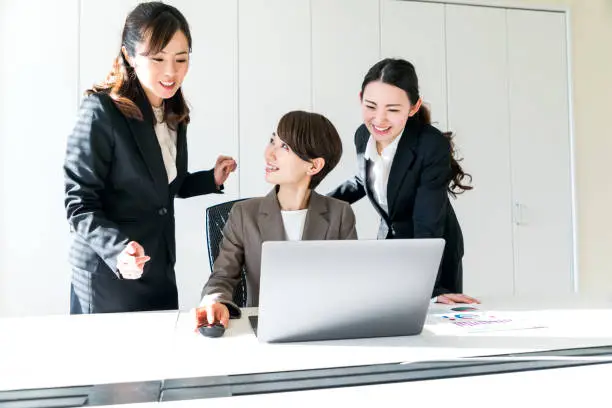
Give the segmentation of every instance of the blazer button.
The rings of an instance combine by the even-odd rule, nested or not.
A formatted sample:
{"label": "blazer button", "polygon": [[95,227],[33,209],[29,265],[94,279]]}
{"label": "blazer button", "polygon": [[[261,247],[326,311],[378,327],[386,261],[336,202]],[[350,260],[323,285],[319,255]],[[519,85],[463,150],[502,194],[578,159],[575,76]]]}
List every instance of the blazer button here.
{"label": "blazer button", "polygon": [[163,216],[167,214],[167,209],[164,207],[162,207],[162,208],[158,210],[158,214],[161,216]]}

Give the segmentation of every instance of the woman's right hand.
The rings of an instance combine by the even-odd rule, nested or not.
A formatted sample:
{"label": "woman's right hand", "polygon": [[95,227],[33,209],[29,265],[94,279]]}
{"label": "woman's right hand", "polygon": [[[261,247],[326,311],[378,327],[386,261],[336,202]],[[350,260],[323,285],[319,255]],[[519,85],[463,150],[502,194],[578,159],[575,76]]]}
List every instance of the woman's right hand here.
{"label": "woman's right hand", "polygon": [[205,305],[201,305],[201,306],[195,309],[196,329],[201,326],[208,324],[212,324],[215,322],[220,322],[223,326],[227,328],[230,317],[229,310],[225,304],[217,302],[212,302]]}
{"label": "woman's right hand", "polygon": [[123,279],[139,279],[143,273],[145,263],[150,260],[150,257],[145,255],[144,248],[138,243],[131,240],[117,258],[117,268]]}

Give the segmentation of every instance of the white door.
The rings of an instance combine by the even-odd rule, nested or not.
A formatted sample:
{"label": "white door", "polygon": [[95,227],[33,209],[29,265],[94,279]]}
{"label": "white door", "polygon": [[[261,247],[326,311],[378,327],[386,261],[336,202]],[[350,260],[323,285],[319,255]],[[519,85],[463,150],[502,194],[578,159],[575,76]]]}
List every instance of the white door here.
{"label": "white door", "polygon": [[508,43],[510,126],[512,146],[512,170],[514,203],[517,212],[514,230],[516,255],[515,276],[516,294],[539,293],[568,293],[573,291],[573,238],[571,172],[571,156],[569,129],[569,111],[565,13],[516,10],[508,10]]}
{"label": "white door", "polygon": [[457,154],[465,160],[460,162],[466,172],[472,175],[474,189],[466,192],[453,201],[465,239],[464,274],[464,291],[471,295],[511,295],[514,289],[513,274],[513,245],[511,213],[511,184],[507,71],[506,40],[506,13],[505,9],[467,6],[446,5],[448,99],[449,129],[454,132]]}

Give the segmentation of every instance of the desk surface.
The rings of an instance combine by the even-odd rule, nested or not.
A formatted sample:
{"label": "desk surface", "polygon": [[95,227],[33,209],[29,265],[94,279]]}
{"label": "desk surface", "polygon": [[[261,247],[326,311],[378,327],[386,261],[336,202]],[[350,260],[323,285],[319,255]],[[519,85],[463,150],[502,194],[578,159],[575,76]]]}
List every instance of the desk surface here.
{"label": "desk surface", "polygon": [[168,345],[172,344],[178,312],[160,313],[139,313],[33,317],[0,319],[0,390],[94,384],[116,382],[149,380],[163,378],[167,366],[171,365],[172,351]]}
{"label": "desk surface", "polygon": [[[184,377],[222,375],[298,370],[389,363],[447,359],[570,348],[602,346],[612,344],[612,302],[608,299],[586,299],[578,297],[561,299],[490,299],[478,307],[482,310],[509,311],[514,315],[523,315],[535,318],[546,324],[548,328],[458,335],[438,335],[429,330],[431,320],[430,316],[421,335],[413,336],[276,344],[260,343],[254,334],[246,316],[256,313],[256,309],[245,309],[241,320],[232,320],[223,339],[204,338],[193,332],[191,316],[187,313],[181,313],[176,326],[174,340],[175,360],[165,373],[175,378]],[[429,315],[448,311],[450,307],[432,304]]]}
{"label": "desk surface", "polygon": [[[429,331],[427,323],[422,334],[416,336],[278,344],[259,343],[251,328],[247,316],[257,311],[247,308],[242,319],[232,321],[224,337],[211,339],[194,332],[189,313],[181,312],[39,317],[0,319],[0,390],[50,387],[220,375],[241,374],[445,359],[568,348],[612,345],[612,299],[586,299],[575,296],[562,299],[487,299],[478,307],[482,310],[510,311],[536,317],[549,327],[543,329],[523,330],[453,336],[437,335]],[[448,311],[450,307],[431,305],[430,314]]]}

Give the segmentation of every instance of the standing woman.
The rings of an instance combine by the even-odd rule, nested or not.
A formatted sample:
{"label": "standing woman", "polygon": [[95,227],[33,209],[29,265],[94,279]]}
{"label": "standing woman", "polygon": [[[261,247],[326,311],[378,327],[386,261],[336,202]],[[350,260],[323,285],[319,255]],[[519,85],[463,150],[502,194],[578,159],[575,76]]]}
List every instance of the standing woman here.
{"label": "standing woman", "polygon": [[332,192],[330,196],[352,203],[367,195],[382,219],[378,235],[378,239],[407,238],[444,238],[446,242],[442,261],[432,296],[440,303],[470,303],[478,301],[462,293],[462,257],[464,252],[462,232],[449,198],[472,188],[463,184],[463,179],[470,176],[464,173],[454,156],[453,146],[449,136],[443,134],[430,124],[430,113],[422,103],[419,93],[417,76],[413,64],[401,59],[384,59],[373,66],[366,75],[362,84],[360,96],[362,107],[363,124],[356,131],[355,140],[359,169],[358,174]]}
{"label": "standing woman", "polygon": [[65,206],[72,233],[72,240],[69,257],[72,268],[70,309],[72,314],[166,310],[179,308],[175,272],[175,242],[174,197],[190,197],[221,191],[229,173],[235,170],[237,164],[231,157],[219,156],[213,170],[188,173],[186,131],[190,113],[180,88],[188,70],[192,41],[187,21],[176,8],[157,2],[141,3],[128,15],[123,29],[121,49],[111,72],[105,81],[86,92],[75,128],[69,137],[64,167],[65,179]]}

